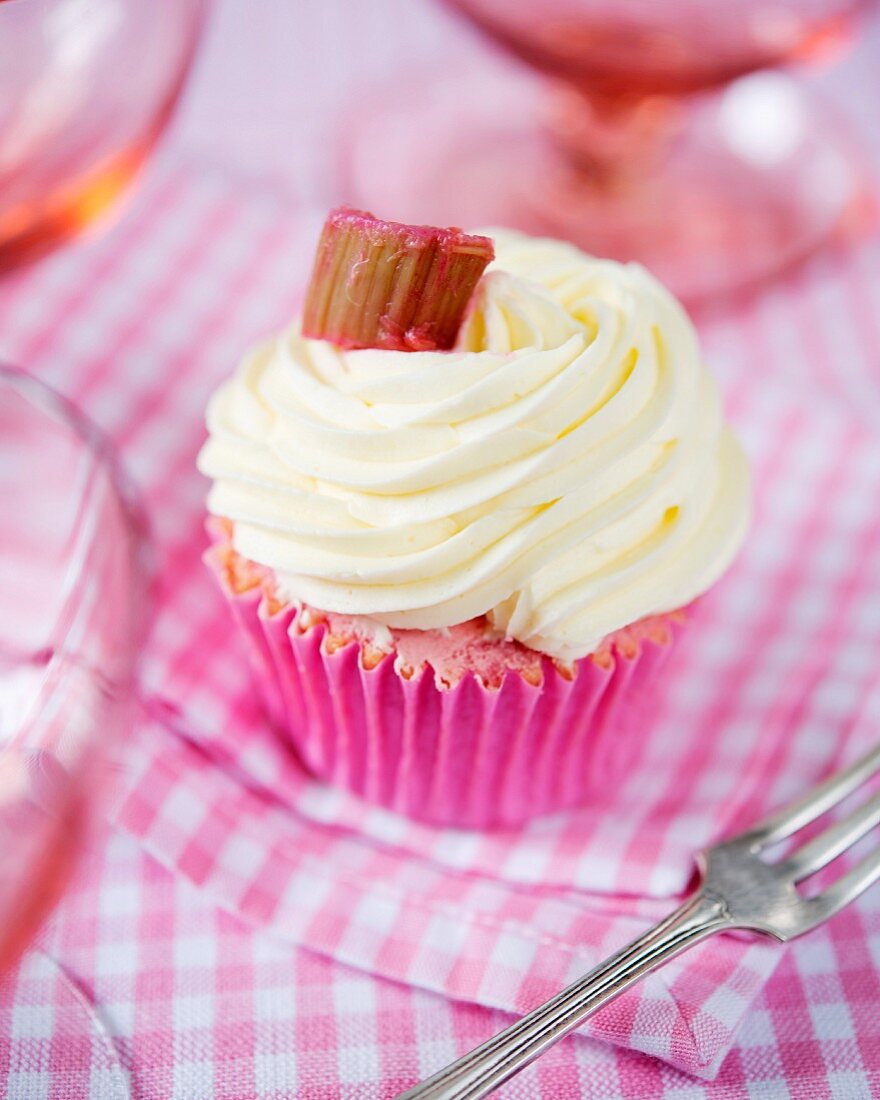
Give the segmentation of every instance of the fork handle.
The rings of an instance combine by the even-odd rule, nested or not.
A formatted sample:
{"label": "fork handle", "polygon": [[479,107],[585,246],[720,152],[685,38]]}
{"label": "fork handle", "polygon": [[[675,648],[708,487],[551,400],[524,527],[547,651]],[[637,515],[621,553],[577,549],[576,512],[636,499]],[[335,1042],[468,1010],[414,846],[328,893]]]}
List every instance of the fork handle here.
{"label": "fork handle", "polygon": [[645,975],[705,937],[734,927],[720,900],[701,890],[682,904],[676,911],[551,999],[463,1057],[399,1096],[397,1100],[476,1100],[487,1095]]}

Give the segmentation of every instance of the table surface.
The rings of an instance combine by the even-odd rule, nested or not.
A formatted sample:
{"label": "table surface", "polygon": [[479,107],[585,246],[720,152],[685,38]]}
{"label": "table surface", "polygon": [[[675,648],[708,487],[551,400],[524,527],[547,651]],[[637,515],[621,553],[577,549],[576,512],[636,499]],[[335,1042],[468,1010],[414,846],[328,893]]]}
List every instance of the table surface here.
{"label": "table surface", "polygon": [[[251,928],[146,854],[132,837],[115,831],[94,852],[60,910],[17,972],[5,979],[0,1016],[0,1075],[9,1097],[260,1097],[387,1097],[463,1051],[465,1036],[489,1035],[510,1020],[503,1014],[366,974]],[[273,187],[296,202],[322,207],[335,200],[333,165],[321,141],[355,87],[393,72],[406,49],[406,64],[433,64],[453,41],[460,55],[482,56],[483,45],[434,5],[403,0],[374,0],[369,5],[327,0],[307,11],[284,0],[261,0],[259,20],[249,0],[221,0],[195,75],[162,156],[215,167],[232,177]],[[563,1043],[501,1092],[503,1096],[572,1098],[825,1097],[869,1098],[880,1090],[880,1026],[866,1029],[852,1014],[880,1019],[880,899],[839,916],[830,927],[791,947],[743,1026],[735,1046],[714,1082],[698,1081],[663,1063],[582,1037]],[[862,135],[873,172],[880,170],[880,138],[874,130],[879,36],[872,29],[840,71],[816,77]],[[856,271],[877,277],[880,244],[872,240],[859,249]],[[868,357],[880,380],[880,335],[874,330]],[[808,295],[810,274],[795,276],[789,292]],[[872,415],[880,412],[880,389],[874,385]],[[251,993],[241,999],[243,971]],[[18,351],[0,340],[0,352]]]}

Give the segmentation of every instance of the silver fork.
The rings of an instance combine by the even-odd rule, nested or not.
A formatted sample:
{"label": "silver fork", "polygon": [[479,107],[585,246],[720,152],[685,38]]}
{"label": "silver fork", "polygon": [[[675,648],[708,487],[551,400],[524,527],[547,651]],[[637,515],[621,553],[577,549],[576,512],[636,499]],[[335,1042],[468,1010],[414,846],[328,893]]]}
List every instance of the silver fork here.
{"label": "silver fork", "polygon": [[822,816],[880,770],[879,747],[760,824],[731,839],[709,848],[695,856],[701,882],[693,894],[672,914],[544,1004],[425,1081],[401,1094],[398,1100],[472,1100],[487,1095],[645,975],[703,939],[722,931],[743,930],[764,934],[784,942],[808,932],[829,919],[880,878],[880,844],[821,893],[808,897],[801,894],[797,885],[842,854],[880,822],[880,791],[813,839],[774,862],[765,859],[768,849]]}

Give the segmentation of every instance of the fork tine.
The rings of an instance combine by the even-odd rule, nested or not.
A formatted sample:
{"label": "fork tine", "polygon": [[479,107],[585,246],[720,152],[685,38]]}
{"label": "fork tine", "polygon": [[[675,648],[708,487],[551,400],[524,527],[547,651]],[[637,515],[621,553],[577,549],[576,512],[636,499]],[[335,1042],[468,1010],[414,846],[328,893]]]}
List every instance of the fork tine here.
{"label": "fork tine", "polygon": [[880,823],[880,791],[862,806],[840,821],[831,826],[801,848],[785,858],[779,866],[792,874],[795,882],[799,882],[823,867],[844,852],[869,831]]}
{"label": "fork tine", "polygon": [[737,839],[756,849],[767,847],[787,837],[826,812],[854,791],[880,769],[880,747],[877,747],[843,771],[836,774],[761,823],[744,833]]}
{"label": "fork tine", "polygon": [[868,888],[880,879],[880,845],[827,889],[815,897],[807,899],[805,903],[810,919],[809,925],[803,927],[801,931],[807,931],[830,918],[861,895]]}

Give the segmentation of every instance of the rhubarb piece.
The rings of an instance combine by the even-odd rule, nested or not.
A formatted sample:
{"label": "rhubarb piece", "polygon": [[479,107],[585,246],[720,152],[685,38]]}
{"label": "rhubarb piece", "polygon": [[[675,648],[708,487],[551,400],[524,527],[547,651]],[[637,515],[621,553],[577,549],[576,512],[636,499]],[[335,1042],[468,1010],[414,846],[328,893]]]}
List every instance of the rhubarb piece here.
{"label": "rhubarb piece", "polygon": [[413,226],[379,220],[369,213],[342,207],[330,212],[324,226],[305,303],[302,330],[306,337],[326,340],[344,348],[378,348],[403,351],[443,350],[452,347],[476,284],[495,252],[490,238],[466,234],[457,228]]}

